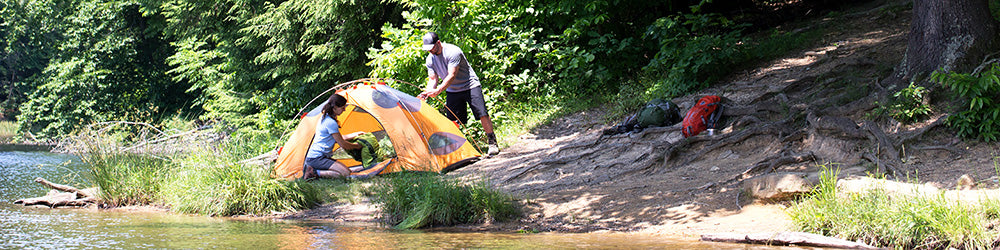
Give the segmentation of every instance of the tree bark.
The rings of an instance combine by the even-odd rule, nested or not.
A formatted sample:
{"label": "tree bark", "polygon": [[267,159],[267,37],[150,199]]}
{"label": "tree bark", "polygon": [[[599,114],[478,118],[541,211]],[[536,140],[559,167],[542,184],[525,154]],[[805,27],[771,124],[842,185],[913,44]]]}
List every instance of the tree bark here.
{"label": "tree bark", "polygon": [[912,81],[920,83],[932,72],[939,69],[950,71],[969,72],[984,60],[986,56],[997,51],[1000,42],[997,31],[998,24],[989,11],[988,0],[914,0],[911,24],[911,29],[908,39],[907,50],[903,60],[896,68],[893,77],[887,79],[892,85],[907,84]]}

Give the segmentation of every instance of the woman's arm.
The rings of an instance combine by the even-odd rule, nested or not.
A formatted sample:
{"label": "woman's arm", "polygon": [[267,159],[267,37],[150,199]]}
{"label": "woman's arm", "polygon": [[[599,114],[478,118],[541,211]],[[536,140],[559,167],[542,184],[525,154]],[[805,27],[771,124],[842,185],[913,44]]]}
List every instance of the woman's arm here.
{"label": "woman's arm", "polygon": [[352,143],[347,140],[353,139],[362,134],[364,134],[364,132],[356,132],[354,133],[348,134],[347,136],[343,136],[339,133],[336,133],[332,134],[333,137],[340,146],[346,150],[349,149],[357,149],[362,147],[362,146],[356,143]]}

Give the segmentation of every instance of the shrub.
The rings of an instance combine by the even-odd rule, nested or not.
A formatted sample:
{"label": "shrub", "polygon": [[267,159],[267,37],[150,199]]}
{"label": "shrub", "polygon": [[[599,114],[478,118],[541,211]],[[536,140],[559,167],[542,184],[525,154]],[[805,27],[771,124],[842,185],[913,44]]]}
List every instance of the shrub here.
{"label": "shrub", "polygon": [[1000,138],[1000,116],[1000,94],[1000,64],[994,63],[987,67],[985,71],[977,70],[970,74],[936,71],[932,75],[931,80],[943,84],[963,100],[963,105],[969,107],[949,117],[947,122],[950,127],[956,130],[960,136],[981,139],[985,141],[995,141]]}
{"label": "shrub", "polygon": [[642,69],[647,79],[653,79],[652,86],[646,91],[649,96],[666,96],[670,97],[682,95],[705,87],[722,72],[726,72],[725,68],[740,57],[738,46],[741,37],[740,30],[744,25],[736,25],[720,15],[716,14],[687,14],[660,18],[648,27],[644,37],[657,41],[661,47],[649,64]]}

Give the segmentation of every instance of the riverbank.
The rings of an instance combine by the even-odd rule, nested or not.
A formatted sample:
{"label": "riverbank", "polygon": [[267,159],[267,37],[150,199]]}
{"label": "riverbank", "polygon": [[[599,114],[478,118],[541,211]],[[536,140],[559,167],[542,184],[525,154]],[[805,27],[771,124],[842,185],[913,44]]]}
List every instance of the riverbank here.
{"label": "riverbank", "polygon": [[[725,96],[727,108],[725,125],[717,134],[683,138],[677,126],[646,129],[640,132],[603,137],[601,131],[612,126],[602,118],[608,115],[603,109],[592,109],[562,117],[519,136],[500,154],[446,174],[447,178],[469,181],[484,180],[497,189],[518,196],[524,205],[525,217],[514,222],[461,226],[464,230],[516,232],[622,232],[694,238],[707,233],[755,233],[793,230],[783,202],[767,202],[753,198],[741,185],[747,179],[778,173],[815,174],[824,167],[842,169],[845,176],[856,176],[884,169],[883,159],[904,160],[896,167],[914,174],[913,179],[938,188],[953,188],[958,176],[969,175],[975,187],[996,187],[996,145],[959,139],[940,123],[944,117],[939,114],[922,123],[903,124],[890,120],[873,118],[874,97],[887,88],[878,84],[902,58],[910,15],[906,1],[874,1],[840,13],[831,13],[819,19],[779,29],[774,32],[804,32],[819,30],[823,37],[815,46],[746,70],[705,90],[671,100],[686,110],[701,96],[712,94]],[[301,212],[236,218],[375,223],[376,208],[364,199],[353,203],[327,204]],[[892,140],[907,140],[901,157],[881,156],[880,143],[844,130],[863,128],[884,133]]]}
{"label": "riverbank", "polygon": [[[619,231],[695,237],[701,233],[782,231],[793,230],[781,203],[768,203],[751,197],[741,185],[744,180],[763,175],[786,173],[814,175],[824,168],[841,169],[842,177],[859,176],[882,169],[894,156],[880,156],[879,142],[863,136],[849,136],[850,128],[875,128],[892,140],[907,140],[898,168],[916,182],[943,189],[952,189],[961,175],[969,175],[977,188],[996,188],[996,144],[960,139],[942,124],[943,116],[937,113],[922,123],[904,124],[888,119],[874,119],[875,102],[886,87],[879,84],[903,58],[911,15],[909,1],[871,1],[842,12],[833,12],[821,18],[779,28],[779,32],[807,32],[818,30],[822,37],[816,45],[749,69],[707,89],[671,100],[685,110],[703,95],[716,94],[727,99],[726,125],[717,135],[683,138],[677,126],[647,129],[641,132],[604,137],[601,131],[612,126],[600,119],[606,115],[600,107],[556,119],[521,136],[500,154],[452,172],[445,176],[468,181],[485,180],[501,190],[524,198],[527,216],[513,223],[475,227],[482,230],[583,232]],[[935,97],[931,104],[945,112],[949,98]]]}

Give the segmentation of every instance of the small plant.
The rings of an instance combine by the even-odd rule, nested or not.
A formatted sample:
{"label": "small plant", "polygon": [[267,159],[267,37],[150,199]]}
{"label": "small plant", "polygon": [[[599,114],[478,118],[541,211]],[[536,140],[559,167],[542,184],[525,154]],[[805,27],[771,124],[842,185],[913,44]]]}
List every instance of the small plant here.
{"label": "small plant", "polygon": [[[1000,99],[1000,63],[993,63],[988,65],[984,65],[969,74],[936,71],[932,73],[931,80],[942,84],[950,88],[958,97],[963,99],[965,104],[968,108],[949,117],[947,122],[950,127],[956,130],[961,137],[978,138],[988,142],[1000,139],[1000,117],[1000,102],[995,101]],[[980,70],[985,67],[985,71]]]}
{"label": "small plant", "polygon": [[466,223],[496,221],[507,221],[522,214],[511,196],[492,189],[481,183],[470,185],[463,185],[455,181],[442,179],[439,175],[424,173],[404,172],[388,178],[374,186],[374,196],[372,200],[381,207],[379,216],[383,222],[402,229],[411,229],[439,225],[445,226]]}
{"label": "small plant", "polygon": [[911,83],[908,87],[904,88],[893,95],[888,105],[880,105],[876,101],[876,113],[888,115],[900,122],[907,124],[915,122],[927,117],[931,113],[931,109],[929,105],[922,103],[927,91],[924,87]]}

